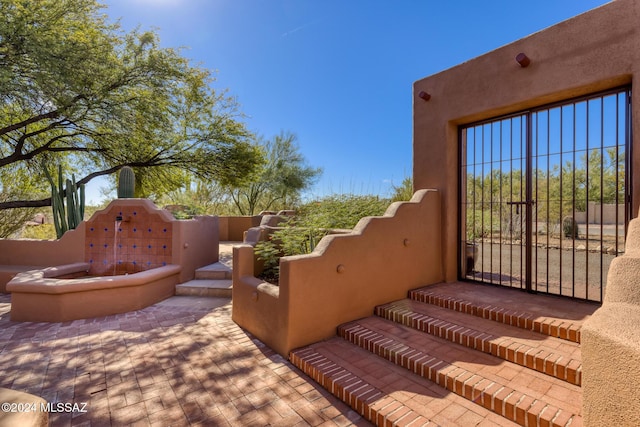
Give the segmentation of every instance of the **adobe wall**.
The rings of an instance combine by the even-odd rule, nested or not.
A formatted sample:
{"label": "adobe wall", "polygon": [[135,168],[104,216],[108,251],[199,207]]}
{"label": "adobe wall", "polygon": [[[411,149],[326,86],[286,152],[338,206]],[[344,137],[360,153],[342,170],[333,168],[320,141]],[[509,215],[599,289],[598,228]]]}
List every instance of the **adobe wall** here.
{"label": "adobe wall", "polygon": [[[437,188],[442,194],[442,249],[444,274],[447,281],[456,281],[457,275],[459,162],[458,157],[458,126],[634,83],[640,75],[640,2],[633,0],[617,0],[445,71],[414,83],[414,150],[413,173],[415,188]],[[640,224],[635,219],[630,225],[625,255],[614,260],[610,267],[603,305],[584,325],[582,331],[583,389],[584,423],[588,426],[640,424],[640,363],[640,332],[640,286]],[[640,119],[640,97],[633,95],[631,125],[636,131],[632,139],[631,166],[632,212],[638,212],[640,205]],[[514,57],[523,52],[532,60],[528,67],[520,67]],[[418,96],[421,90],[432,96],[427,102]]]}
{"label": "adobe wall", "polygon": [[194,279],[196,269],[219,261],[218,217],[212,216],[198,216],[191,220],[182,220],[173,222],[173,233],[174,233],[171,263],[182,266],[179,278],[179,284]]}
{"label": "adobe wall", "polygon": [[94,276],[115,275],[134,273],[172,264],[172,243],[174,239],[174,223],[178,223],[169,211],[159,208],[148,199],[127,198],[114,200],[105,208],[96,212],[86,221],[85,236],[84,261],[90,264],[90,274]]}
{"label": "adobe wall", "polygon": [[46,240],[24,239],[15,240],[11,239],[0,239],[0,265],[17,265],[46,266],[67,264],[84,261],[85,222],[82,222],[76,229],[67,231],[60,240]]}
{"label": "adobe wall", "polygon": [[[118,199],[113,201],[104,209],[94,213],[90,219],[81,223],[77,229],[68,231],[58,240],[18,240],[0,239],[0,293],[6,293],[6,285],[18,272],[28,270],[32,267],[44,267],[86,262],[90,264],[90,273],[97,276],[140,272],[171,264],[182,266],[179,278],[179,284],[193,279],[197,268],[217,262],[219,254],[218,218],[211,216],[197,217],[191,220],[177,220],[167,211],[159,208],[148,199]],[[116,222],[121,216],[122,222]]]}
{"label": "adobe wall", "polygon": [[[640,74],[640,2],[633,0],[617,0],[457,66],[414,83],[414,151],[413,168],[414,188],[436,188],[442,193],[443,239],[441,243],[446,280],[453,281],[457,279],[458,163],[458,126],[567,99],[629,84]],[[633,211],[637,212],[640,205],[640,173],[633,175]],[[633,96],[633,127],[640,130],[640,97]],[[531,64],[523,69],[514,59],[521,51],[531,59]],[[633,171],[640,171],[640,149],[634,149],[632,161]],[[422,90],[432,96],[428,102],[418,96]],[[640,134],[636,130],[634,141],[635,146]]]}
{"label": "adobe wall", "polygon": [[640,335],[640,220],[636,218],[629,223],[625,254],[612,260],[607,278],[607,286],[602,306],[583,325],[581,331],[582,361],[583,415],[586,426],[640,426]]}
{"label": "adobe wall", "polygon": [[439,243],[441,238],[440,199],[438,192],[433,190],[419,190],[410,202],[393,203],[383,217],[370,217],[362,219],[350,234],[324,236],[312,254],[280,258],[280,287],[272,285],[253,277],[253,248],[249,245],[234,246],[233,295],[233,320],[283,356],[287,356],[290,350],[334,336],[338,325],[359,318],[371,315],[376,305],[404,298],[409,290],[443,281]]}
{"label": "adobe wall", "polygon": [[244,232],[251,228],[259,225],[262,217],[258,215],[256,216],[219,216],[219,237],[220,241],[243,241]]}
{"label": "adobe wall", "polygon": [[85,231],[86,222],[82,222],[77,229],[68,231],[58,240],[45,240],[23,239],[19,240],[5,239],[0,239],[0,293],[6,293],[6,284],[19,272],[31,269],[31,267],[42,267],[69,264],[84,261]]}

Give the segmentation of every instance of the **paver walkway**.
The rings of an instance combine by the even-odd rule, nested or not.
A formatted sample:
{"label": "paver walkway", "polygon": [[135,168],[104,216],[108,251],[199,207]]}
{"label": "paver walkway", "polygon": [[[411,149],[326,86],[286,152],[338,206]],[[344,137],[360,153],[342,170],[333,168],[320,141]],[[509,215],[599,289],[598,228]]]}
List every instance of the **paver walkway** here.
{"label": "paver walkway", "polygon": [[[321,425],[326,426],[371,425],[356,413],[303,374],[289,362],[243,330],[231,320],[231,299],[177,296],[142,310],[119,315],[61,323],[22,323],[9,321],[10,295],[0,293],[0,386],[23,391],[40,396],[51,403],[86,404],[86,412],[50,414],[51,426],[294,426]],[[230,265],[233,242],[220,242],[220,260]]]}
{"label": "paver walkway", "polygon": [[9,321],[10,295],[0,294],[0,387],[12,388],[41,396],[49,402],[86,404],[86,413],[50,413],[51,426],[190,426],[243,426],[370,425],[358,415],[309,379],[286,360],[244,331],[231,320],[231,303],[229,299],[194,297],[174,297],[140,311],[101,318],[59,323],[22,323]]}

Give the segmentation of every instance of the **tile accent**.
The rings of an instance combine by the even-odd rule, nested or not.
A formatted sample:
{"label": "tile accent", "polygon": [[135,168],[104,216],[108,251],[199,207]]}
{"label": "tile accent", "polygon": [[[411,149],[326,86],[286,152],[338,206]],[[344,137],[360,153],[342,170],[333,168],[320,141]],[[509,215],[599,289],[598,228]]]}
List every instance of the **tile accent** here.
{"label": "tile accent", "polygon": [[[91,264],[89,274],[102,276],[107,275],[135,273],[163,266],[171,263],[172,251],[173,223],[162,217],[159,213],[147,210],[145,206],[126,206],[110,205],[106,210],[96,213],[89,221],[86,228],[86,237],[85,260]],[[115,217],[122,217],[123,221],[117,222]]]}

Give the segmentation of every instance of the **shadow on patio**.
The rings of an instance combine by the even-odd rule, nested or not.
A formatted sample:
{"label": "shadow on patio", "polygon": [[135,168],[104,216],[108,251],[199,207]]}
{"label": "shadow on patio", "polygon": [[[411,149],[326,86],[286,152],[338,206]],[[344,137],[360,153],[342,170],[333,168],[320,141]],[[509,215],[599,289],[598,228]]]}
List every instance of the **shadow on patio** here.
{"label": "shadow on patio", "polygon": [[0,295],[0,386],[39,395],[49,402],[87,403],[87,413],[50,413],[51,425],[195,425],[284,425],[334,423],[338,425],[369,425],[353,411],[303,375],[287,361],[237,326],[230,319],[231,304],[229,299],[174,297],[142,310],[125,314],[63,323],[18,323],[9,321],[10,295]]}

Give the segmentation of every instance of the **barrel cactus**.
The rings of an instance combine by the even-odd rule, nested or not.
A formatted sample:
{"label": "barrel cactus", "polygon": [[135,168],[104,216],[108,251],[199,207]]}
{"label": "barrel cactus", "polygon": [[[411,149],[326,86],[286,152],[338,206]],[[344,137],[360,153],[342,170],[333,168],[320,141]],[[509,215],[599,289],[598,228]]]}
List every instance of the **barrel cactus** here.
{"label": "barrel cactus", "polygon": [[118,198],[134,198],[135,190],[135,175],[132,167],[125,166],[120,169],[119,173],[118,184],[118,188],[117,192]]}
{"label": "barrel cactus", "polygon": [[565,238],[577,239],[579,234],[579,229],[577,221],[572,216],[568,216],[563,218],[562,224],[563,234]]}

